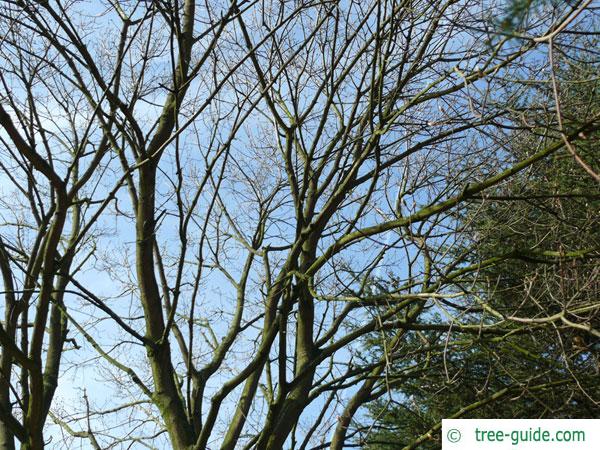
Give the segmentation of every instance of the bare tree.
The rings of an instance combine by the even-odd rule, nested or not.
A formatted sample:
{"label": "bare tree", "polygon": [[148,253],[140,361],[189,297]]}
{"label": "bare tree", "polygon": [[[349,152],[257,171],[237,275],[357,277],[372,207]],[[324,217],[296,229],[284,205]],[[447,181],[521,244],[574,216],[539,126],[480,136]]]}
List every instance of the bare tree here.
{"label": "bare tree", "polygon": [[[235,448],[342,448],[353,439],[350,424],[361,407],[390,390],[386,371],[403,340],[416,329],[486,337],[529,332],[531,320],[486,322],[451,311],[447,321],[434,321],[433,313],[468,297],[458,282],[501,260],[528,258],[548,262],[598,255],[598,248],[578,248],[566,253],[517,248],[474,263],[454,250],[462,231],[452,213],[474,197],[485,195],[526,169],[572,147],[599,128],[598,116],[590,116],[570,127],[548,125],[532,141],[529,153],[518,159],[505,150],[516,129],[531,129],[520,102],[545,75],[539,71],[548,61],[547,38],[568,57],[570,48],[594,39],[595,8],[577,1],[559,15],[550,7],[535,13],[518,32],[496,30],[492,10],[473,0],[274,1],[240,0],[199,3],[193,0],[77,2],[79,1],[2,1],[1,144],[2,212],[0,260],[5,296],[0,387],[0,448],[39,449],[58,440],[86,439],[93,448],[144,446],[180,449]],[[55,390],[77,369],[87,374],[80,406],[61,404]],[[353,356],[362,339],[381,334],[385,349],[377,362],[363,365]],[[567,310],[573,327],[587,327]],[[405,375],[419,377],[418,365]],[[382,293],[373,286],[393,286]],[[595,312],[598,302],[584,306]]]}

